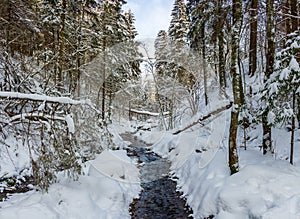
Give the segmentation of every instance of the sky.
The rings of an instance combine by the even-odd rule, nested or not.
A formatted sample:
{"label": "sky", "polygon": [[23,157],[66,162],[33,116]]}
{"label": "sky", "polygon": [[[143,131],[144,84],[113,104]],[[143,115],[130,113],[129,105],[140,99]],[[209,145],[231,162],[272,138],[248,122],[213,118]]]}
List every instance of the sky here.
{"label": "sky", "polygon": [[171,11],[173,7],[174,1],[172,0],[127,0],[127,3],[124,8],[126,10],[130,9],[135,15],[136,20],[135,25],[137,30],[139,34],[137,37],[138,39],[153,38],[157,36],[159,30],[167,30],[171,19]]}

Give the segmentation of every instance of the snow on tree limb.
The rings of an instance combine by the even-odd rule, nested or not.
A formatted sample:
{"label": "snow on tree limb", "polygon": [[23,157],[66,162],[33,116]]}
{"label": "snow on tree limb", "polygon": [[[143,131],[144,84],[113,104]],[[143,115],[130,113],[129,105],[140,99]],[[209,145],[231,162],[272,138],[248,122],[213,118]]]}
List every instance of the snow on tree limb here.
{"label": "snow on tree limb", "polygon": [[6,123],[5,121],[6,125],[13,123],[18,122],[25,119],[32,120],[45,120],[43,121],[52,120],[57,120],[66,122],[66,124],[68,127],[69,134],[70,133],[75,133],[75,127],[74,122],[71,116],[70,115],[66,115],[65,117],[49,115],[45,114],[41,112],[37,112],[33,113],[24,113],[16,115],[10,118],[11,119],[7,122]]}
{"label": "snow on tree limb", "polygon": [[200,118],[196,121],[192,123],[184,128],[177,131],[172,134],[175,135],[176,135],[194,126],[211,117],[212,116],[217,114],[221,112],[231,108],[233,104],[232,102],[230,103],[229,104],[225,106],[215,110],[208,114]]}
{"label": "snow on tree limb", "polygon": [[[161,113],[146,111],[142,111],[134,109],[128,109],[130,112],[143,115],[153,116],[157,116],[161,115],[161,114]],[[164,115],[169,115],[169,112],[163,112],[162,114]]]}
{"label": "snow on tree limb", "polygon": [[90,105],[90,100],[74,100],[70,98],[66,97],[53,97],[45,95],[35,94],[30,94],[14,92],[5,92],[1,91],[0,94],[0,98],[15,99],[29,100],[38,101],[43,101],[53,103],[67,104],[76,105],[80,105],[85,104]]}

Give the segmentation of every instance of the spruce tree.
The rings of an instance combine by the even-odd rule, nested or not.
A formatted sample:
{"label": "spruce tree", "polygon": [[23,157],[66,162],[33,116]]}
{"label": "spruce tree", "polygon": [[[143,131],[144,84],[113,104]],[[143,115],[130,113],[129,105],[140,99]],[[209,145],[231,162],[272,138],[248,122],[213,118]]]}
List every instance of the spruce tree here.
{"label": "spruce tree", "polygon": [[286,125],[290,124],[291,137],[290,152],[290,163],[293,164],[293,156],[295,136],[295,122],[297,115],[299,112],[299,105],[298,98],[300,94],[300,71],[299,62],[296,56],[300,54],[300,41],[299,32],[295,32],[289,35],[284,48],[276,54],[276,59],[274,73],[272,73],[266,83],[264,92],[263,93],[263,97],[265,107],[264,109],[267,116],[269,126],[272,125],[281,124]]}
{"label": "spruce tree", "polygon": [[187,87],[191,86],[193,84],[193,80],[186,72],[184,68],[183,63],[184,57],[188,54],[187,41],[187,34],[189,22],[187,15],[186,6],[183,0],[175,0],[173,8],[171,15],[171,20],[168,31],[169,43],[169,62],[168,67],[170,76],[175,78],[182,84]]}
{"label": "spruce tree", "polygon": [[162,76],[167,72],[168,56],[169,51],[168,38],[167,32],[164,30],[160,30],[155,40],[155,45],[154,43],[155,49],[155,61],[156,59],[155,65],[157,74]]}

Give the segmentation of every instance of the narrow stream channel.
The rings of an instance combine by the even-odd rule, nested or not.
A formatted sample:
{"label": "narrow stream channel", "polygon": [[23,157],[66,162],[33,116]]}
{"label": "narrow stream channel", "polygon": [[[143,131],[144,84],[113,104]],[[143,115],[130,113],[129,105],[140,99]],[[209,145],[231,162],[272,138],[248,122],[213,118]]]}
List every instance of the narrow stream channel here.
{"label": "narrow stream channel", "polygon": [[131,205],[131,215],[133,219],[180,219],[193,218],[189,216],[192,212],[187,205],[185,207],[185,201],[180,198],[180,194],[176,190],[176,182],[172,181],[168,176],[169,172],[170,164],[167,160],[162,158],[146,148],[149,146],[144,142],[136,138],[130,134],[122,134],[123,139],[132,143],[128,149],[127,152],[129,156],[138,161],[141,173],[141,185],[143,189],[140,195],[140,198],[135,200]]}

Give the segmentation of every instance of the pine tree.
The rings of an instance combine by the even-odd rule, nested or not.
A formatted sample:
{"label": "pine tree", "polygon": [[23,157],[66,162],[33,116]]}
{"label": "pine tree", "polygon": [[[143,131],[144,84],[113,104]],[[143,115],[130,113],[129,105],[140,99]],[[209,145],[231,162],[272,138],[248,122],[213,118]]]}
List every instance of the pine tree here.
{"label": "pine tree", "polygon": [[270,76],[266,83],[266,87],[263,95],[263,99],[265,102],[266,108],[265,108],[268,120],[268,125],[285,124],[286,126],[289,122],[291,124],[290,128],[291,132],[290,163],[293,164],[293,156],[295,136],[294,134],[295,130],[295,122],[297,115],[299,112],[299,104],[297,96],[300,96],[300,71],[299,62],[297,59],[297,55],[300,54],[300,41],[299,32],[294,32],[288,36],[288,40],[286,42],[285,48],[276,54],[276,58],[275,71]]}
{"label": "pine tree", "polygon": [[185,5],[184,0],[175,0],[173,8],[171,15],[172,18],[170,24],[168,31],[168,35],[170,39],[171,45],[175,47],[176,51],[176,52],[180,52],[180,49],[186,44],[186,40],[188,27],[189,24]]}
{"label": "pine tree", "polygon": [[193,1],[188,1],[187,6],[188,12],[189,10],[190,24],[188,34],[188,38],[190,45],[191,49],[198,55],[201,56],[202,61],[201,66],[202,64],[204,83],[204,94],[205,104],[207,105],[208,103],[207,84],[207,48],[207,38],[205,33],[207,30],[207,24],[209,21],[207,18],[211,11],[207,8],[211,8],[209,6],[209,1],[204,0],[204,1],[200,0],[200,1],[191,0]]}
{"label": "pine tree", "polygon": [[167,72],[168,56],[169,51],[168,38],[167,32],[164,30],[160,30],[155,40],[155,45],[154,43],[155,49],[155,61],[156,59],[155,65],[157,74],[163,76]]}
{"label": "pine tree", "polygon": [[[128,12],[123,15],[122,6],[127,2],[123,0],[114,1],[112,0],[103,0],[100,4],[101,31],[102,35],[100,42],[102,49],[101,60],[102,66],[101,73],[102,83],[101,87],[102,93],[101,103],[102,111],[102,119],[103,121],[111,115],[111,105],[114,94],[120,87],[120,82],[125,82],[130,79],[137,79],[140,72],[139,67],[140,61],[139,59],[140,55],[138,51],[138,44],[133,41],[136,35],[136,31],[134,27],[134,17],[132,13]],[[109,115],[106,118],[106,112]]]}
{"label": "pine tree", "polygon": [[188,19],[185,5],[184,0],[175,0],[173,8],[171,15],[172,18],[169,27],[168,32],[170,53],[169,56],[169,64],[168,68],[170,72],[170,76],[176,78],[182,85],[188,86],[192,83],[189,79],[189,77],[184,69],[182,61],[183,57],[187,55],[187,32],[189,23]]}

